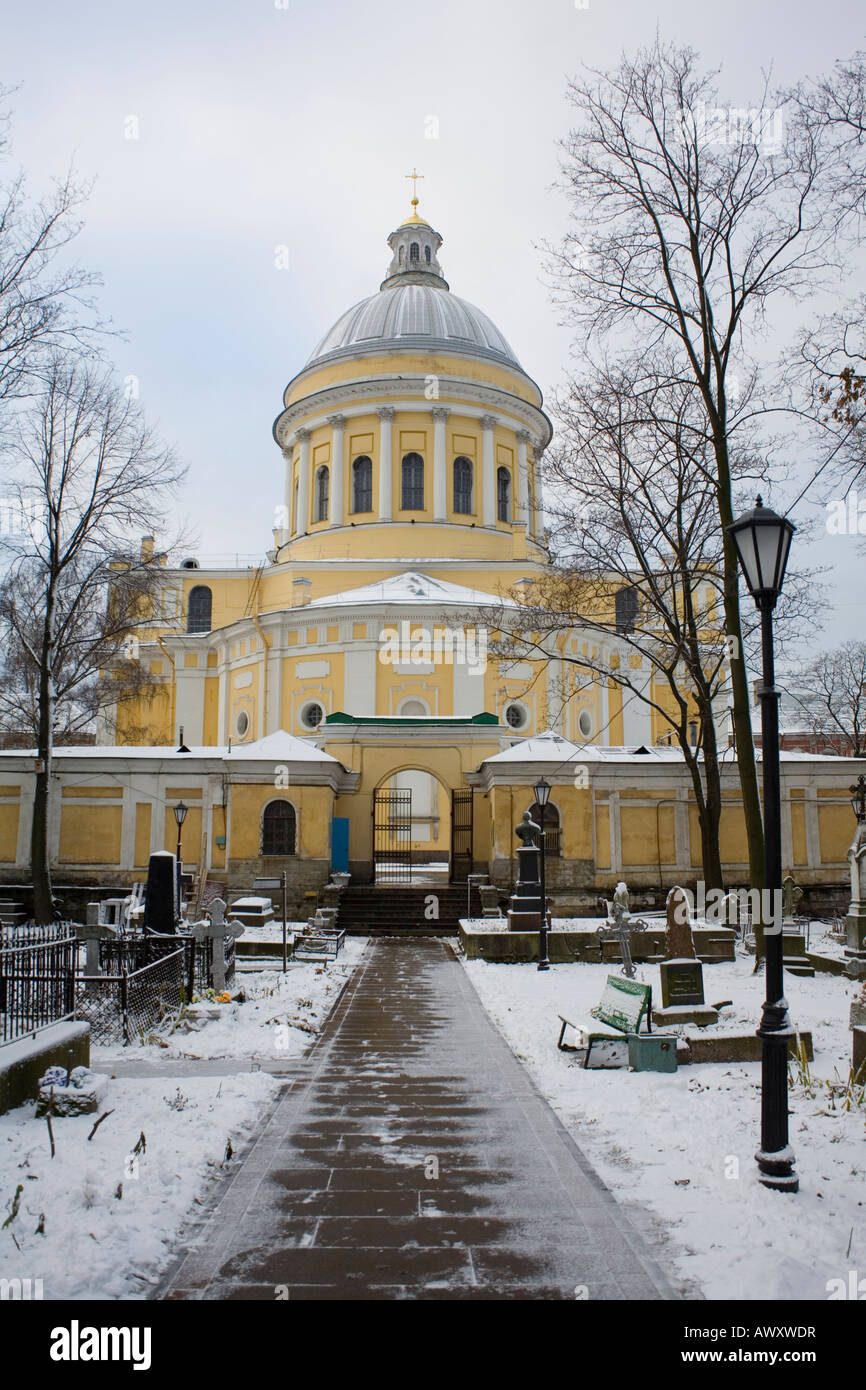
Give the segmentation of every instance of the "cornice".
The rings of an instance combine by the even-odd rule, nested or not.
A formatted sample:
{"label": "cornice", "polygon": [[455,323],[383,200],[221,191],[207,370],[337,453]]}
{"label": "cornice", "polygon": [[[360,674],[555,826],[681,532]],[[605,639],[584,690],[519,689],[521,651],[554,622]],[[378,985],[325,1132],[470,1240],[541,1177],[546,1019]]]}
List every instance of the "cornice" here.
{"label": "cornice", "polygon": [[[387,409],[413,408],[417,399],[419,409],[448,408],[441,399],[431,403],[425,394],[428,378],[419,373],[405,376],[391,375],[341,383],[304,397],[282,412],[274,424],[274,437],[281,448],[302,437],[301,433],[327,423],[337,407],[346,407],[352,402],[369,402],[376,414]],[[440,397],[446,397],[450,407],[459,413],[464,406],[475,407],[480,417],[488,415],[494,409],[527,430],[534,448],[543,450],[550,442],[553,432],[551,422],[541,409],[502,388],[464,378],[440,375],[438,379]],[[382,396],[408,396],[416,399],[394,406],[375,404]],[[348,420],[361,410],[340,409]]]}

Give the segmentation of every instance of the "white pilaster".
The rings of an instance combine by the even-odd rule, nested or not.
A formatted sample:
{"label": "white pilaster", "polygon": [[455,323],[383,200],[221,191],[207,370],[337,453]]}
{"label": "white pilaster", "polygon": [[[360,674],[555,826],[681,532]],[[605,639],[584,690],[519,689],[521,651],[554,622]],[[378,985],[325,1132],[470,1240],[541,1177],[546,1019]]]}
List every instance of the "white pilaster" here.
{"label": "white pilaster", "polygon": [[531,438],[529,431],[520,429],[516,433],[518,444],[517,499],[515,522],[524,523],[528,522],[527,455],[527,447]]}
{"label": "white pilaster", "polygon": [[433,489],[434,521],[446,522],[447,518],[447,471],[446,448],[446,424],[450,411],[444,407],[434,407],[431,412],[434,426]]}
{"label": "white pilaster", "polygon": [[331,527],[341,526],[343,522],[344,453],[346,417],[340,413],[328,417],[328,423],[332,426],[331,471],[330,522]]}
{"label": "white pilaster", "polygon": [[532,536],[537,539],[542,536],[542,508],[541,485],[541,472],[540,465],[542,451],[533,450],[534,458],[534,474],[533,503],[529,520],[529,530]]}
{"label": "white pilaster", "polygon": [[496,476],[494,442],[494,430],[498,421],[495,416],[487,414],[481,417],[483,436],[483,480],[482,484],[483,500],[483,508],[482,525],[487,526],[496,526]]}
{"label": "white pilaster", "polygon": [[379,519],[388,521],[392,519],[392,426],[395,414],[394,407],[381,407],[377,412],[380,422],[379,477]]}
{"label": "white pilaster", "polygon": [[300,452],[298,472],[298,506],[295,527],[296,534],[302,535],[306,533],[309,525],[309,499],[311,435],[310,430],[300,427],[296,432],[296,437],[300,444]]}

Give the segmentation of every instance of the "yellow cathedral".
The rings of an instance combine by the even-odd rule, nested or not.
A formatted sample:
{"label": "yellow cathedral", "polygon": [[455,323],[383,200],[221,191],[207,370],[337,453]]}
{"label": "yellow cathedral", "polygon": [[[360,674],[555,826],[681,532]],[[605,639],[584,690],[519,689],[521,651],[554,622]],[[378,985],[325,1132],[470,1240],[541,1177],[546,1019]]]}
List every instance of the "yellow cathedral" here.
{"label": "yellow cathedral", "polygon": [[[553,432],[539,390],[490,316],[450,290],[440,260],[442,236],[419,215],[416,196],[410,217],[387,237],[390,261],[378,290],[344,312],[287,386],[273,429],[282,469],[268,562],[254,569],[205,569],[192,557],[173,569],[162,563],[155,605],[132,641],[146,678],[144,692],[110,710],[92,747],[58,748],[51,844],[59,880],[129,884],[144,876],[150,852],[176,845],[175,804],[188,806],[182,837],[184,864],[233,891],[250,889],[255,878],[287,869],[294,912],[340,870],[356,882],[459,881],[478,871],[507,891],[515,876],[515,824],[534,803],[533,786],[542,772],[553,787],[548,816],[549,884],[560,908],[578,910],[623,878],[647,899],[700,875],[700,835],[680,751],[659,744],[667,729],[656,711],[578,664],[600,642],[615,656],[618,639],[577,631],[561,633],[544,660],[506,661],[489,654],[484,614],[515,599],[548,565],[539,468]],[[851,760],[783,754],[785,861],[802,883],[842,878],[850,830]],[[33,755],[0,752],[0,865],[9,880],[27,877]],[[747,882],[747,853],[734,760],[726,766],[723,853],[730,880]],[[622,645],[635,679],[652,680],[649,664]],[[142,541],[143,560],[156,557],[156,540]]]}

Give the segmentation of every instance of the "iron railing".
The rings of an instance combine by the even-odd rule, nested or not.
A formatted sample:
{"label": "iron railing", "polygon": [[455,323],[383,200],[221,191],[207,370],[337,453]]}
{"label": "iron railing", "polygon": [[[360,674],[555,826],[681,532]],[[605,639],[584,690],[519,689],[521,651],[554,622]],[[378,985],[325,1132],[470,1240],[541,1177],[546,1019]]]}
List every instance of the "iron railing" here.
{"label": "iron railing", "polygon": [[66,922],[42,927],[15,926],[0,928],[0,1042],[8,1042],[70,1016],[73,1008],[75,959],[77,945],[74,927]]}

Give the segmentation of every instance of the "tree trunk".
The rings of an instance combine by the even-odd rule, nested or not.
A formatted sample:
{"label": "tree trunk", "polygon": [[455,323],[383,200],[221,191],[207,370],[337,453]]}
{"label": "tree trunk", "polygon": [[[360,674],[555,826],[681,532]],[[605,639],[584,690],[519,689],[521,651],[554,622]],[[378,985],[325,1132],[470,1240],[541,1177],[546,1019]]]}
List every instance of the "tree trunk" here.
{"label": "tree trunk", "polygon": [[34,921],[41,925],[50,923],[54,916],[54,907],[49,855],[49,836],[54,710],[54,672],[53,668],[54,648],[53,638],[55,607],[55,591],[52,583],[47,590],[39,679],[38,729],[37,750],[40,766],[36,778],[31,839],[31,868],[34,890]]}
{"label": "tree trunk", "polygon": [[718,783],[718,769],[716,765],[716,785],[706,776],[707,770],[705,761],[704,774],[706,786],[702,780],[700,765],[693,754],[685,753],[691,776],[701,836],[702,872],[705,889],[723,888],[719,840],[719,825],[721,804]]}
{"label": "tree trunk", "polygon": [[[739,569],[735,546],[728,533],[724,530],[724,604],[726,637],[734,639],[735,658],[730,663],[732,684],[733,718],[737,763],[748,844],[750,888],[764,887],[763,826],[750,714],[750,697],[745,663],[739,605]],[[731,498],[731,484],[723,422],[713,420],[715,450],[718,472],[718,507],[721,524],[725,528],[734,521]]]}
{"label": "tree trunk", "polygon": [[716,734],[711,703],[705,712],[702,723],[704,794],[703,816],[699,816],[702,841],[702,861],[707,889],[724,889],[719,835],[721,812],[721,783]]}

